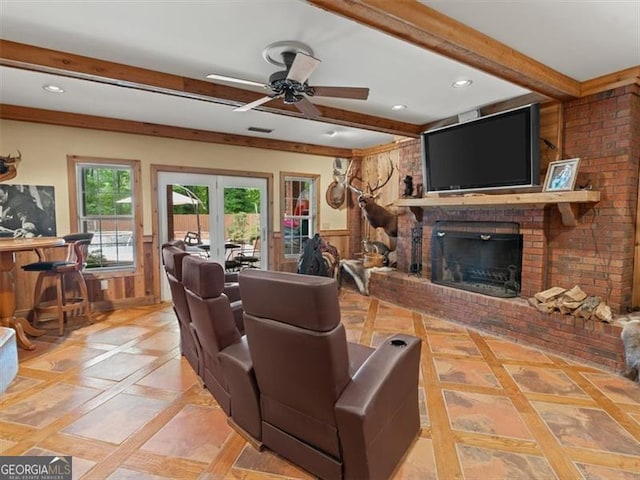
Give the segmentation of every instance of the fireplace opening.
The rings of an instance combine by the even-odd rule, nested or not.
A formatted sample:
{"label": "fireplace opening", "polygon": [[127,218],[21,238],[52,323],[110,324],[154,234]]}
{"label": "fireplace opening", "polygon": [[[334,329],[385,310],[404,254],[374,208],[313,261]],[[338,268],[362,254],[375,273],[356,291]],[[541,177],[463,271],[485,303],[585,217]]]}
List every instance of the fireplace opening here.
{"label": "fireplace opening", "polygon": [[519,233],[519,224],[511,222],[475,222],[437,221],[432,234],[431,282],[443,285],[484,294],[496,297],[507,298],[519,296],[521,287],[522,251],[523,236]]}

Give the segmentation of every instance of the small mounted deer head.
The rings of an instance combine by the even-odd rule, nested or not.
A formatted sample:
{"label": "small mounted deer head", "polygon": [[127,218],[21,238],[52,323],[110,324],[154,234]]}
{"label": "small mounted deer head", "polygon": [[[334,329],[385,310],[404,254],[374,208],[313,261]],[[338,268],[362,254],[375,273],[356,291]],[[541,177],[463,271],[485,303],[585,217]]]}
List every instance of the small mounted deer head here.
{"label": "small mounted deer head", "polygon": [[351,164],[351,160],[347,163],[346,159],[339,158],[335,158],[333,164],[333,180],[328,186],[325,197],[328,205],[335,209],[341,208],[346,198],[346,191],[347,177]]}
{"label": "small mounted deer head", "polygon": [[14,178],[17,174],[17,167],[21,159],[21,153],[18,149],[18,155],[14,157],[10,155],[6,156],[0,156],[0,181],[5,181]]}

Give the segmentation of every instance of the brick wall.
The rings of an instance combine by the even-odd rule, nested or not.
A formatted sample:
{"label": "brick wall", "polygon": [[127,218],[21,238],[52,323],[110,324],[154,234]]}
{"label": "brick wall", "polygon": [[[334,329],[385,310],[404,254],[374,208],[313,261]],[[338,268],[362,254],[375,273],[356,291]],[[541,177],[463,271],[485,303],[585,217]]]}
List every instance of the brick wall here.
{"label": "brick wall", "polygon": [[[607,301],[615,313],[624,313],[632,307],[633,272],[640,160],[640,86],[627,86],[562,104],[564,133],[562,159],[581,157],[577,185],[590,183],[593,189],[601,192],[601,201],[595,205],[581,205],[578,226],[563,226],[557,207],[535,208],[446,209],[438,208],[425,209],[423,220],[423,278],[408,276],[411,247],[411,227],[416,223],[410,214],[399,216],[398,271],[391,274],[373,274],[370,286],[372,295],[435,315],[593,362],[615,369],[623,368],[620,328],[597,321],[587,321],[567,315],[541,313],[526,303],[525,298],[551,286],[571,287],[577,284],[590,295],[598,295]],[[519,222],[524,241],[521,299],[500,299],[432,284],[430,278],[430,237],[436,220],[512,221]],[[400,143],[400,178],[408,174],[413,176],[414,184],[423,183],[420,144],[419,139]]]}
{"label": "brick wall", "polygon": [[[602,296],[617,314],[631,309],[635,239],[635,227],[638,195],[640,143],[640,87],[634,86],[620,88],[566,103],[564,108],[564,151],[561,158],[581,157],[577,184],[591,183],[592,188],[601,192],[601,201],[593,206],[584,204],[580,206],[580,218],[577,227],[564,226],[556,206],[527,209],[519,208],[505,209],[501,208],[479,209],[468,208],[452,209],[430,208],[425,210],[423,220],[423,269],[425,277],[430,277],[430,238],[432,228],[436,220],[513,221],[519,223],[524,238],[522,296],[527,297],[543,289],[556,285],[568,288],[578,285],[589,294]],[[400,173],[413,175],[415,183],[422,183],[422,170],[419,139],[400,144]],[[399,218],[398,270],[407,272],[410,264],[411,228],[414,224],[411,216],[403,215]]]}
{"label": "brick wall", "polygon": [[426,278],[418,278],[399,271],[388,273],[378,272],[372,274],[370,282],[370,294],[381,299],[395,303],[480,330],[553,351],[561,355],[567,355],[596,364],[615,371],[621,371],[624,367],[623,347],[620,338],[621,327],[597,321],[588,320],[558,313],[544,314],[532,307],[523,299],[502,299],[433,284]]}

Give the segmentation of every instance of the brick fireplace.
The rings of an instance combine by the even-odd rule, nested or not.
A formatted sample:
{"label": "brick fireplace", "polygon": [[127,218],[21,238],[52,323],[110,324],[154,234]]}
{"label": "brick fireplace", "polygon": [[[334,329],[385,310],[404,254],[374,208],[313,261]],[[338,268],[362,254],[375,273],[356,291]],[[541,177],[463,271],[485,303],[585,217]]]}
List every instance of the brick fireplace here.
{"label": "brick fireplace", "polygon": [[433,283],[501,298],[517,297],[520,293],[522,264],[522,236],[517,223],[485,222],[456,222],[438,221],[432,230],[431,243],[431,279]]}
{"label": "brick fireplace", "polygon": [[[615,313],[625,313],[632,308],[640,154],[640,85],[619,88],[565,103],[560,106],[563,133],[561,158],[582,158],[577,183],[601,192],[601,201],[595,204],[579,204],[577,226],[565,226],[556,206],[478,207],[424,207],[422,222],[423,232],[422,277],[409,276],[412,228],[416,223],[410,214],[399,218],[398,269],[393,274],[372,274],[370,288],[371,294],[435,315],[586,360],[617,370],[624,366],[619,327],[568,315],[540,313],[525,300],[537,292],[553,286],[570,288],[578,284],[586,293],[604,298]],[[478,293],[458,290],[431,282],[431,237],[438,222],[512,222],[518,224],[522,240],[521,291],[519,297],[509,299],[489,297]],[[414,183],[422,183],[420,145],[417,139],[399,144],[400,176],[412,175]],[[551,159],[543,158],[543,170]]]}

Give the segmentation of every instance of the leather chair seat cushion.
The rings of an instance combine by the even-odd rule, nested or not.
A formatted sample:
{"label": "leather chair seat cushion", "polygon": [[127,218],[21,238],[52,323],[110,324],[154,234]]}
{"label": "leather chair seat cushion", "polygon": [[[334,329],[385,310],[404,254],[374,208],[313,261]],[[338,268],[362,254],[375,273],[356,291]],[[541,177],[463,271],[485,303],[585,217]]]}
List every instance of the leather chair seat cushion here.
{"label": "leather chair seat cushion", "polygon": [[54,271],[62,267],[75,265],[75,262],[61,261],[47,261],[43,262],[37,262],[25,265],[22,267],[24,271]]}
{"label": "leather chair seat cushion", "polygon": [[[183,284],[185,288],[193,292],[198,296],[205,299],[218,297],[222,294],[225,285],[224,276],[224,269],[220,264],[195,256],[190,255],[183,259]],[[189,264],[189,268],[185,267]]]}
{"label": "leather chair seat cushion", "polygon": [[264,318],[275,319],[280,322],[306,329],[324,332],[332,330],[340,323],[340,313],[336,281],[331,278],[263,270],[250,269],[240,272],[240,291],[245,313]]}

